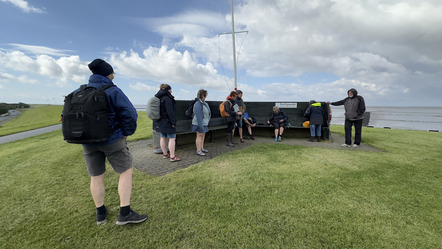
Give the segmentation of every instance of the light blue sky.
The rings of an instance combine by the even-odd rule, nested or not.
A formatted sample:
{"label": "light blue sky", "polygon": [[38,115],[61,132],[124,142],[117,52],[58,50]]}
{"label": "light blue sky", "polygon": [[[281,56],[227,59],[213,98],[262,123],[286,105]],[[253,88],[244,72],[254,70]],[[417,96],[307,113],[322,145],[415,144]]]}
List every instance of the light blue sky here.
{"label": "light blue sky", "polygon": [[[64,96],[88,80],[90,73],[86,65],[95,58],[101,58],[109,62],[117,73],[114,81],[136,105],[145,104],[163,82],[171,84],[176,99],[192,99],[200,87],[209,91],[208,100],[223,100],[234,86],[233,78],[232,35],[218,35],[231,31],[231,0],[210,1],[206,0],[119,1],[89,0],[68,1],[52,0],[41,1],[0,0],[0,102],[13,102],[62,104]],[[236,35],[238,62],[238,89],[244,90],[244,101],[307,101],[311,99],[323,101],[335,101],[344,98],[348,89],[356,88],[370,106],[442,106],[442,48],[442,2],[438,0],[384,0],[362,1],[330,0],[241,0],[234,1],[236,31],[247,30],[248,34],[242,33]]]}

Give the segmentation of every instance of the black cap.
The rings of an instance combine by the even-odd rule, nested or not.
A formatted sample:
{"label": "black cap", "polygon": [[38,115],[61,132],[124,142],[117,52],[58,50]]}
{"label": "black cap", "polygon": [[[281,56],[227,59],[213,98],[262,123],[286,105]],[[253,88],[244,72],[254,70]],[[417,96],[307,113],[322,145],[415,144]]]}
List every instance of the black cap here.
{"label": "black cap", "polygon": [[93,74],[96,74],[101,75],[106,77],[114,72],[112,66],[103,60],[101,59],[96,59],[89,64],[88,65],[89,69],[91,70]]}

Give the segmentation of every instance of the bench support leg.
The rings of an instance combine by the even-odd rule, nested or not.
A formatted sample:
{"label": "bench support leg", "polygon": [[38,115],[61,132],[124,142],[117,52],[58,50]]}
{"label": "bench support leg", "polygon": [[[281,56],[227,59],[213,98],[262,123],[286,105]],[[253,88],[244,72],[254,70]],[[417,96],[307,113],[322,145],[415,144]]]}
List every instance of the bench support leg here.
{"label": "bench support leg", "polygon": [[210,143],[213,143],[213,136],[214,138],[213,132],[215,131],[212,130],[208,132],[210,132]]}

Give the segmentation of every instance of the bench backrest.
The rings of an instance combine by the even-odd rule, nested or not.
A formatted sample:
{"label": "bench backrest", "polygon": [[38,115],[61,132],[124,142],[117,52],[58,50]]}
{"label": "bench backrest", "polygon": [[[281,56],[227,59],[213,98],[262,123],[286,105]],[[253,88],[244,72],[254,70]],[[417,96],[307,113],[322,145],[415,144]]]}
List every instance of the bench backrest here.
{"label": "bench backrest", "polygon": [[[189,104],[190,100],[176,100],[176,107],[177,129],[177,134],[181,134],[190,132],[192,121],[185,116],[185,112]],[[222,129],[226,128],[227,123],[225,118],[221,117],[219,111],[219,107],[220,101],[207,101],[211,110],[211,119],[209,123],[209,129],[215,129],[217,128]]]}
{"label": "bench backrest", "polygon": [[[261,102],[251,101],[249,102],[245,102],[249,115],[256,118],[258,124],[265,124],[271,115],[273,106],[278,106],[286,113],[289,118],[288,122],[290,127],[302,127],[302,123],[308,119],[303,115],[309,106],[309,102],[292,102],[288,101],[274,102]],[[190,133],[191,125],[192,120],[187,118],[185,115],[190,100],[176,100],[177,134]],[[221,101],[207,101],[210,107],[212,116],[209,125],[209,129],[222,129],[226,128],[226,122],[225,118],[221,117],[218,108]],[[324,120],[323,127],[329,127],[329,106],[325,103],[321,103],[324,110]]]}
{"label": "bench backrest", "polygon": [[[308,118],[303,116],[310,104],[309,102],[291,102],[285,101],[283,102],[245,102],[247,110],[250,116],[255,117],[258,124],[264,124],[270,119],[273,110],[273,106],[277,106],[287,114],[289,127],[302,127],[302,123],[308,120]],[[321,103],[324,111],[324,121],[323,126],[328,128],[329,124],[329,106],[325,103]]]}

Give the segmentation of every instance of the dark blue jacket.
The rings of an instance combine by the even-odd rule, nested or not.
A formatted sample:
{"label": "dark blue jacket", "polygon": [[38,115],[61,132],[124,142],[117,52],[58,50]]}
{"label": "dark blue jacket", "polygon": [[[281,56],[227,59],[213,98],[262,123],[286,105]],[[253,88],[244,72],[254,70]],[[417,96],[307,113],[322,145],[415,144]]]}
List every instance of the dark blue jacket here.
{"label": "dark blue jacket", "polygon": [[176,134],[176,102],[174,98],[169,91],[164,90],[160,89],[156,95],[154,95],[160,99],[160,119],[154,122],[154,129],[158,132],[169,134]]}
{"label": "dark blue jacket", "polygon": [[304,116],[309,117],[310,124],[315,125],[322,125],[323,123],[323,116],[324,114],[322,106],[320,102],[316,102],[318,103],[313,103],[313,104],[309,106],[304,115]]}
{"label": "dark blue jacket", "polygon": [[281,119],[283,119],[285,124],[286,121],[287,123],[288,117],[285,113],[285,112],[280,109],[277,113],[272,112],[272,115],[269,120],[270,123],[277,122],[279,123]]}
{"label": "dark blue jacket", "polygon": [[[92,145],[102,145],[114,143],[120,139],[124,136],[128,136],[133,134],[136,130],[137,126],[137,120],[138,116],[136,110],[125,94],[123,93],[121,89],[116,86],[105,89],[110,110],[109,111],[110,115],[109,116],[109,125],[113,128],[113,132],[105,142]],[[108,78],[100,75],[94,74],[90,76],[88,86],[94,87],[98,89],[105,85],[114,83]]]}

